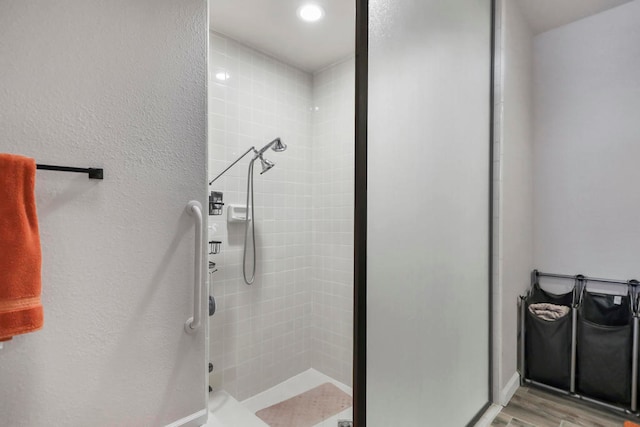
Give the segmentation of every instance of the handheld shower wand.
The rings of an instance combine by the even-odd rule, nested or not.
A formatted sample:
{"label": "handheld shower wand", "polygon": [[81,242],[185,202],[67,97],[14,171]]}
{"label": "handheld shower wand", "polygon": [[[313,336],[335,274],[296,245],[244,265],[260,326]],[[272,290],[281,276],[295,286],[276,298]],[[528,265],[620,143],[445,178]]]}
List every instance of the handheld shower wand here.
{"label": "handheld shower wand", "polygon": [[272,162],[266,159],[265,160],[261,154],[259,157],[262,165],[262,172],[260,173],[261,175],[268,171],[270,169],[276,165]]}
{"label": "handheld shower wand", "polygon": [[[208,183],[210,185],[218,179],[248,154],[252,152],[255,154],[248,166],[247,184],[245,228],[245,234],[243,254],[243,277],[246,284],[250,285],[255,281],[256,261],[257,255],[255,239],[255,223],[252,222],[255,220],[254,207],[254,175],[253,170],[255,161],[260,159],[262,167],[261,175],[265,173],[275,166],[276,164],[263,157],[264,153],[270,148],[276,152],[282,152],[287,149],[287,145],[283,143],[279,137],[268,143],[258,151],[253,145],[224,170]],[[252,263],[250,276],[249,277],[246,270],[247,258],[247,251],[250,225],[251,226],[252,248]]]}

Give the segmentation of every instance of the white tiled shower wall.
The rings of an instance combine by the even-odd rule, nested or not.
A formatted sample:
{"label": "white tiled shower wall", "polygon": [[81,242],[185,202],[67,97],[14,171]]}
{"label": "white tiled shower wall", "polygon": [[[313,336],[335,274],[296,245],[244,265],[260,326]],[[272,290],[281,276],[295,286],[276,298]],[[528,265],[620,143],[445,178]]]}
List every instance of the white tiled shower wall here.
{"label": "white tiled shower wall", "polygon": [[[219,34],[210,33],[209,115],[210,131],[210,180],[253,145],[259,148],[278,136],[289,146],[285,152],[277,153],[270,150],[264,156],[277,165],[262,176],[260,162],[255,165],[255,219],[258,260],[255,283],[248,287],[242,280],[242,252],[244,240],[244,224],[227,224],[226,208],[230,204],[245,205],[249,155],[213,184],[211,190],[224,192],[224,216],[209,216],[210,239],[223,241],[221,254],[209,256],[218,266],[210,284],[217,303],[217,312],[211,319],[211,357],[215,371],[211,378],[213,387],[221,387],[239,400],[245,399],[313,366],[340,381],[350,384],[351,368],[352,243],[353,153],[349,162],[347,150],[353,152],[353,115],[346,106],[353,104],[353,83],[340,102],[338,88],[344,87],[349,70],[348,63],[338,64],[314,76],[283,63]],[[220,81],[215,74],[228,73],[228,80]]]}
{"label": "white tiled shower wall", "polygon": [[[310,345],[311,277],[311,170],[310,166],[312,82],[311,75],[284,64],[227,38],[212,33],[210,37],[210,169],[210,180],[223,170],[251,146],[260,148],[277,136],[289,146],[285,152],[277,153],[270,150],[264,156],[276,164],[267,174],[260,175],[261,168],[259,160],[255,167],[255,217],[257,256],[257,271],[254,285],[248,286],[242,280],[244,223],[227,224],[226,216],[209,216],[210,238],[223,241],[221,253],[210,257],[217,264],[218,272],[214,273],[211,285],[218,309],[210,324],[211,357],[215,371],[213,385],[222,385],[225,390],[239,400],[245,399],[311,367]],[[224,191],[224,204],[245,204],[248,162],[253,156],[249,155],[211,186],[211,190]],[[228,79],[220,82],[215,76],[218,72],[228,73]]]}
{"label": "white tiled shower wall", "polygon": [[312,366],[347,385],[352,383],[353,255],[354,169],[355,60],[351,58],[316,73],[313,80],[313,92],[314,108],[312,133],[313,201],[313,253],[312,268],[313,276],[312,299]]}

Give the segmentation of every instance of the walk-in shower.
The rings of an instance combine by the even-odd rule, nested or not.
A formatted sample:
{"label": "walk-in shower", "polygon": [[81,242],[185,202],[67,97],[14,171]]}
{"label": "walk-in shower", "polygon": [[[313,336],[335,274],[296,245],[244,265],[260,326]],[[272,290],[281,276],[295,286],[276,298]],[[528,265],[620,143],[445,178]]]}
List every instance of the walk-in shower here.
{"label": "walk-in shower", "polygon": [[[261,175],[271,169],[276,164],[264,158],[264,152],[270,148],[276,152],[283,152],[288,148],[278,136],[259,150],[256,150],[255,146],[251,147],[224,170],[208,183],[211,185],[248,154],[252,152],[255,154],[248,166],[246,194],[245,215],[245,231],[243,255],[242,269],[244,282],[249,286],[255,281],[256,259],[255,226],[254,220],[255,215],[254,208],[254,164],[256,160],[260,159],[262,167]],[[249,277],[247,274],[247,251],[249,235],[249,228],[251,228],[251,243],[252,247],[251,260],[251,273]]]}
{"label": "walk-in shower", "polygon": [[[220,242],[220,250],[210,253],[210,291],[218,306],[210,321],[210,360],[213,366],[209,379],[213,397],[227,393],[255,418],[262,417],[257,413],[280,401],[305,393],[328,382],[347,394],[345,409],[321,408],[324,415],[344,420],[351,419],[350,399],[352,375],[353,319],[354,80],[355,72],[353,3],[336,0],[324,4],[326,20],[313,23],[301,22],[296,12],[300,5],[278,0],[248,0],[244,2],[212,0],[209,64],[209,164],[213,209],[208,219],[208,241]],[[258,28],[250,19],[261,15],[267,22]],[[293,425],[305,425],[297,422],[286,413],[281,414]]]}

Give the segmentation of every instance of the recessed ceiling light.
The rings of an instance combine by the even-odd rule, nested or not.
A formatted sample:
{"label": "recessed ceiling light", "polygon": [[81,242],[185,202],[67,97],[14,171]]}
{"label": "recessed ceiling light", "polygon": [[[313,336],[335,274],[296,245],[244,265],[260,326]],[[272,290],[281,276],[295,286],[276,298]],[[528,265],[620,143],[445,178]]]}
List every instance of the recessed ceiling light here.
{"label": "recessed ceiling light", "polygon": [[227,72],[223,71],[220,71],[215,74],[216,79],[221,81],[225,81],[229,79],[230,77],[230,76]]}
{"label": "recessed ceiling light", "polygon": [[301,6],[297,11],[299,18],[307,22],[314,22],[320,20],[324,15],[324,10],[319,5],[312,3],[308,3]]}

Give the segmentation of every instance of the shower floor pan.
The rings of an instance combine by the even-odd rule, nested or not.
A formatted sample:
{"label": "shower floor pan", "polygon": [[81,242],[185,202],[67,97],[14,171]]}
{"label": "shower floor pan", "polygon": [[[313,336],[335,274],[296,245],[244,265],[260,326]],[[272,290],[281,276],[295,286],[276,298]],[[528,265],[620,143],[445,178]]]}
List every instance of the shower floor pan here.
{"label": "shower floor pan", "polygon": [[[332,383],[347,394],[352,395],[351,388],[313,369],[312,368],[242,402],[239,402],[222,390],[211,393],[209,404],[209,421],[205,427],[268,427],[268,425],[258,418],[255,413],[260,410],[293,397],[327,382]],[[333,416],[314,426],[315,427],[337,427],[340,420],[352,420],[352,408],[349,408]]]}

